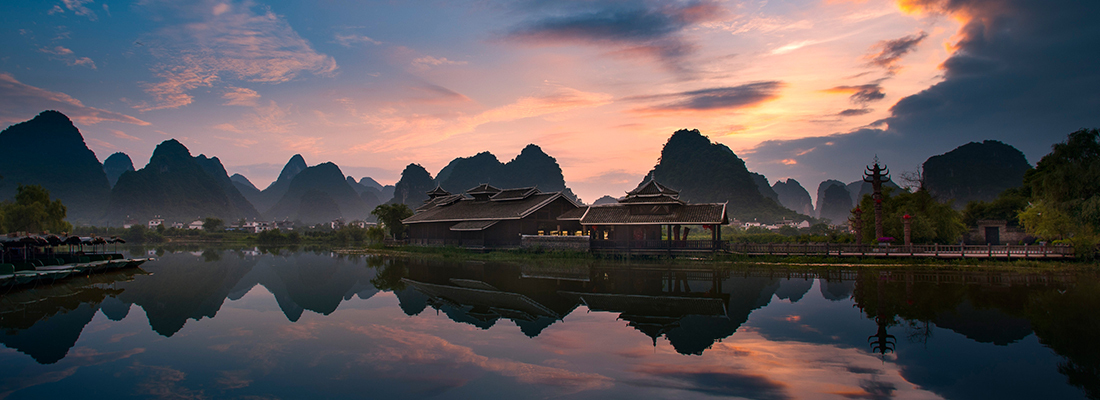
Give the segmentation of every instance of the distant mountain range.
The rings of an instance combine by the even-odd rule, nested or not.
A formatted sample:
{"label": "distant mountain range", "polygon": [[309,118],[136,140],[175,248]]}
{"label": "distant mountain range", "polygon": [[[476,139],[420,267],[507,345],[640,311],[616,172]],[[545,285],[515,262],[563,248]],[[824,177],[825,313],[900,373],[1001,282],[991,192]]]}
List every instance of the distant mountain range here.
{"label": "distant mountain range", "polygon": [[512,160],[507,163],[501,163],[491,152],[483,152],[470,157],[454,159],[437,174],[435,181],[440,187],[452,193],[460,193],[484,183],[500,188],[536,187],[545,192],[564,191],[566,196],[577,201],[576,197],[566,185],[562,171],[556,159],[548,155],[537,145],[529,144]]}
{"label": "distant mountain range", "polygon": [[[142,221],[159,214],[169,222],[184,222],[212,215],[231,223],[238,219],[290,219],[309,224],[337,219],[373,219],[369,212],[379,203],[404,203],[415,209],[427,198],[426,192],[438,186],[455,194],[484,183],[503,188],[535,186],[544,191],[561,191],[575,199],[564,178],[559,163],[532,143],[506,164],[489,152],[454,159],[434,177],[419,164],[408,164],[397,184],[383,186],[370,177],[346,177],[335,164],[325,163],[310,167],[299,153],[291,157],[276,180],[261,191],[243,174],[229,175],[218,157],[192,156],[184,144],[172,139],[159,144],[146,167],[136,171],[130,156],[120,152],[112,154],[101,164],[85,143],[81,133],[63,113],[46,110],[34,118],[0,131],[0,200],[13,198],[17,184],[41,184],[68,207],[68,218],[72,223],[119,225],[128,220]],[[797,180],[789,179],[769,185],[766,176],[748,171],[744,162],[726,146],[712,142],[696,130],[676,131],[662,149],[661,156],[649,175],[681,193],[681,199],[692,202],[728,202],[731,218],[767,222],[785,219],[824,218],[841,225],[861,196],[871,193],[870,184],[858,180],[847,184],[832,179],[819,184],[816,202],[810,203],[810,194]],[[941,201],[954,200],[957,209],[974,200],[990,201],[1007,188],[1021,186],[1023,173],[1031,168],[1023,154],[1011,146],[994,140],[964,145],[944,154],[931,157],[923,164],[923,186]],[[616,201],[607,195],[596,203]],[[891,180],[886,186],[897,187]]]}
{"label": "distant mountain range", "polygon": [[340,217],[347,221],[370,219],[370,211],[366,204],[348,183],[338,166],[330,162],[303,169],[292,178],[283,196],[265,215],[269,219],[280,220],[284,219],[300,221],[307,224],[331,221]]}
{"label": "distant mountain range", "polygon": [[217,158],[192,157],[188,149],[178,141],[171,139],[158,144],[149,162],[143,169],[122,174],[111,193],[106,216],[108,223],[119,224],[129,220],[145,221],[155,216],[159,216],[167,221],[189,221],[205,217],[216,217],[228,221],[235,221],[240,218],[256,218],[258,213],[233,186]]}

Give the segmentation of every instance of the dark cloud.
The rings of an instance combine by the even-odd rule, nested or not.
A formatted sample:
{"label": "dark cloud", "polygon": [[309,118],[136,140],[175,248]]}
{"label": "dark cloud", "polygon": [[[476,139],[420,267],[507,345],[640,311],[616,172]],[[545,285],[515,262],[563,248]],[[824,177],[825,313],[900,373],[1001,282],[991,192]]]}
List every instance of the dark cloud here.
{"label": "dark cloud", "polygon": [[765,81],[763,82],[755,82],[732,87],[713,88],[668,94],[629,97],[624,100],[652,101],[657,100],[666,100],[664,104],[643,108],[636,111],[657,111],[700,110],[735,109],[751,106],[777,98],[781,89],[786,85],[780,81]]}
{"label": "dark cloud", "polygon": [[907,36],[897,39],[880,41],[871,47],[872,53],[868,54],[867,58],[872,65],[884,68],[891,73],[895,73],[899,67],[896,63],[905,55],[913,51],[929,34],[923,31],[918,34]]}
{"label": "dark cloud", "polygon": [[839,86],[826,90],[826,92],[835,93],[850,93],[850,99],[853,103],[862,105],[886,98],[880,83],[871,83],[871,84],[848,86]]}
{"label": "dark cloud", "polygon": [[[1081,127],[1100,127],[1100,71],[1094,67],[1100,64],[1100,33],[1100,2],[1017,0],[998,1],[986,0],[908,1],[930,12],[948,13],[966,21],[958,33],[957,50],[942,64],[943,80],[920,92],[903,98],[890,108],[891,115],[878,122],[883,129],[863,129],[816,138],[764,142],[744,155],[752,169],[770,176],[792,176],[807,184],[831,178],[848,181],[858,179],[863,167],[875,155],[899,172],[911,170],[931,156],[945,152],[971,141],[999,140],[1018,148],[1031,160],[1036,161],[1049,152],[1051,145],[1064,140],[1067,134]],[[790,159],[798,162],[790,165],[778,162]]]}
{"label": "dark cloud", "polygon": [[893,383],[885,382],[880,382],[876,380],[860,380],[860,387],[863,392],[849,393],[835,393],[841,396],[850,399],[886,400],[894,398],[894,393],[897,389]]}
{"label": "dark cloud", "polygon": [[791,398],[787,393],[785,384],[772,380],[765,376],[720,368],[697,367],[693,368],[681,367],[674,368],[666,366],[650,366],[642,368],[639,372],[649,375],[651,379],[629,382],[637,386],[686,390],[716,396],[722,396],[761,400],[785,400]]}
{"label": "dark cloud", "polygon": [[567,1],[555,3],[557,7],[536,7],[530,11],[536,16],[508,31],[504,36],[505,40],[542,45],[579,44],[608,47],[614,55],[629,56],[639,55],[654,57],[674,65],[697,48],[680,34],[692,25],[717,19],[725,15],[725,11],[718,4],[707,1],[697,1],[681,3],[634,1]]}
{"label": "dark cloud", "polygon": [[842,111],[836,115],[844,117],[864,115],[869,113],[873,111],[872,109],[860,108],[862,109],[846,109]]}
{"label": "dark cloud", "polygon": [[847,371],[854,374],[860,374],[879,375],[883,373],[883,371],[879,369],[862,367],[852,365],[846,367]]}

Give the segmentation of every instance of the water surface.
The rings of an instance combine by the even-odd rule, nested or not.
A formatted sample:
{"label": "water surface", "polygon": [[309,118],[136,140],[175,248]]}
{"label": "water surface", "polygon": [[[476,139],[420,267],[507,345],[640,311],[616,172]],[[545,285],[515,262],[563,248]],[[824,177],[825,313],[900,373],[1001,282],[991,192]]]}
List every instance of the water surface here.
{"label": "water surface", "polygon": [[928,398],[967,399],[1096,398],[1100,391],[1100,348],[1093,340],[1100,332],[1100,281],[1093,275],[763,268],[718,269],[706,266],[558,263],[520,265],[342,256],[326,251],[219,250],[162,252],[155,261],[136,269],[73,279],[65,283],[9,292],[0,297],[0,398],[228,398],[232,399],[357,398],[684,398],[736,397],[754,399],[828,398],[847,399]]}

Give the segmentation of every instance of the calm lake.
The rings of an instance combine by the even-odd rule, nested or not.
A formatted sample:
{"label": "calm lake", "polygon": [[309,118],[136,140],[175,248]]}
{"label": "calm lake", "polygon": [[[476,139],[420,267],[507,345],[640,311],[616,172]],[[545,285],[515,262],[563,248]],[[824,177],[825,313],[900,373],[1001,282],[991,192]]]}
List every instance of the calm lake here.
{"label": "calm lake", "polygon": [[587,398],[910,399],[1071,399],[1100,397],[1100,279],[1095,275],[1056,273],[983,273],[746,267],[674,266],[655,264],[560,262],[524,265],[339,255],[328,251],[263,252],[254,250],[157,251],[157,260],[135,269],[71,279],[65,283],[7,292],[0,299],[0,399],[80,398],[265,399],[334,398]]}

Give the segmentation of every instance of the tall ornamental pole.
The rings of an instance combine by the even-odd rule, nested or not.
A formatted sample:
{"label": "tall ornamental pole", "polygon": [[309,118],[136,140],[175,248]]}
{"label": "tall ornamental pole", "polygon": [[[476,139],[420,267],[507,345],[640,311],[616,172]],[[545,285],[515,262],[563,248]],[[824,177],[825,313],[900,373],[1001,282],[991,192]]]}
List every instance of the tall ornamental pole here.
{"label": "tall ornamental pole", "polygon": [[873,193],[875,220],[875,234],[876,240],[883,237],[882,204],[883,199],[882,188],[882,184],[885,180],[889,180],[889,171],[887,167],[879,165],[879,160],[875,155],[873,167],[867,167],[867,172],[865,172],[864,182],[871,183],[873,188]]}

